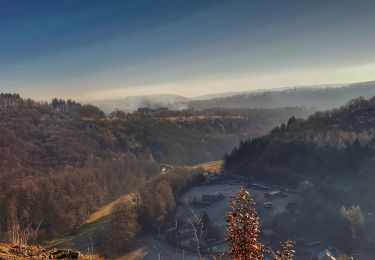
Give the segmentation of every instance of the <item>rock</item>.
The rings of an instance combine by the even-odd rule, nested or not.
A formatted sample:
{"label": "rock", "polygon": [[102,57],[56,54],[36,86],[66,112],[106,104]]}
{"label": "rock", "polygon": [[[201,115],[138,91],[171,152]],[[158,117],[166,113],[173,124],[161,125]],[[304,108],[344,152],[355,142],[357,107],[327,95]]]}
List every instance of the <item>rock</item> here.
{"label": "rock", "polygon": [[49,254],[50,259],[59,259],[74,260],[78,259],[79,255],[79,253],[74,251],[69,250],[57,249],[55,250]]}
{"label": "rock", "polygon": [[36,259],[34,260],[41,259],[53,259],[74,260],[79,260],[82,256],[78,251],[74,251],[69,249],[55,249],[48,251],[40,246],[28,245],[14,245],[0,244],[0,260],[13,260]]}

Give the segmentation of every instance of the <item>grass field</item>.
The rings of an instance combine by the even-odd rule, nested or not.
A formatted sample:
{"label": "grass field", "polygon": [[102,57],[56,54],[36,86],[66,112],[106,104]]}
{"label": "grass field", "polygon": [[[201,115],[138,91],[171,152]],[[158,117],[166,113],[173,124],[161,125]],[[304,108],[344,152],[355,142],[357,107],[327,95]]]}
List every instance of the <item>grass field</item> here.
{"label": "grass field", "polygon": [[122,196],[118,199],[112,202],[105,205],[97,211],[90,215],[86,221],[85,220],[85,224],[89,224],[94,223],[98,221],[102,220],[110,215],[112,210],[116,204],[117,204],[120,202],[126,202],[124,201],[132,202],[132,196],[131,194],[127,194]]}
{"label": "grass field", "polygon": [[208,171],[220,173],[222,170],[222,169],[224,162],[223,160],[216,160],[218,161],[213,161],[207,162],[193,166],[196,168],[201,167]]}
{"label": "grass field", "polygon": [[98,210],[90,215],[86,221],[78,228],[72,232],[68,234],[49,241],[45,242],[45,247],[49,248],[58,247],[71,247],[79,249],[87,249],[86,244],[91,243],[90,238],[91,234],[96,230],[104,223],[108,220],[112,210],[115,206],[117,204],[121,202],[128,201],[129,203],[133,203],[133,194],[128,194],[122,196],[116,200],[103,206],[103,207]]}

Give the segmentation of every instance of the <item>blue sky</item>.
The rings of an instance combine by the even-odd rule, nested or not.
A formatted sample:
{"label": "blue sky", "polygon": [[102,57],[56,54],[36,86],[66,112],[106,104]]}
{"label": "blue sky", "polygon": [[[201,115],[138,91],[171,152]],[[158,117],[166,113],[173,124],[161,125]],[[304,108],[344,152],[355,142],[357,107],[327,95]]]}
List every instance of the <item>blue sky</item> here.
{"label": "blue sky", "polygon": [[340,83],[375,80],[375,1],[295,1],[267,0],[263,1],[237,0],[226,1],[214,0],[177,0],[173,1],[155,0],[146,1],[140,0],[129,1],[121,0],[103,1],[87,0],[44,0],[0,0],[0,91],[18,92],[25,96],[37,99],[49,99],[55,96],[80,100],[111,99],[131,95],[166,93],[178,94],[190,97],[208,93],[313,84]]}

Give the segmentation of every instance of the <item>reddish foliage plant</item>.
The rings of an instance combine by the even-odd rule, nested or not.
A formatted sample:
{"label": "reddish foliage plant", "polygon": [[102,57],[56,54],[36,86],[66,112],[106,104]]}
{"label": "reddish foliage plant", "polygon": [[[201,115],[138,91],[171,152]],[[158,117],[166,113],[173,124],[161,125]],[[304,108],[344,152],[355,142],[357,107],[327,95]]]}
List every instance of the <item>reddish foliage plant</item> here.
{"label": "reddish foliage plant", "polygon": [[268,250],[259,240],[259,218],[255,207],[256,203],[250,196],[249,192],[246,191],[244,187],[241,187],[239,193],[231,196],[230,210],[227,214],[227,227],[229,234],[227,239],[229,244],[228,254],[234,258],[232,259],[245,260],[249,259],[256,260],[260,260],[264,258],[264,254],[268,252]]}

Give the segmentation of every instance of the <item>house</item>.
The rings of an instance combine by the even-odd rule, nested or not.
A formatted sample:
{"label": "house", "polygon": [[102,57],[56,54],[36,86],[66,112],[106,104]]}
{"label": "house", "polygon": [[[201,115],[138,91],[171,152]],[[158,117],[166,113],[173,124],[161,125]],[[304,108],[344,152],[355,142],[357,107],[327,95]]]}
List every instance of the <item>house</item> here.
{"label": "house", "polygon": [[183,225],[183,226],[176,228],[178,227],[173,227],[167,230],[167,234],[169,238],[176,241],[185,239],[189,238],[194,237],[194,230],[192,226],[187,225]]}
{"label": "house", "polygon": [[174,166],[166,164],[159,164],[160,172],[160,174],[165,174],[169,169],[173,169],[174,167]]}
{"label": "house", "polygon": [[166,173],[167,172],[167,168],[166,167],[162,167],[161,170],[160,174],[162,174],[162,175]]}
{"label": "house", "polygon": [[249,185],[250,187],[251,188],[252,188],[260,190],[266,190],[264,191],[268,190],[272,189],[271,188],[267,186],[255,183]]}
{"label": "house", "polygon": [[225,196],[221,193],[217,194],[202,194],[201,197],[201,201],[204,202],[212,202],[219,201],[225,198]]}
{"label": "house", "polygon": [[273,208],[273,203],[269,202],[266,202],[263,204],[264,208]]}
{"label": "house", "polygon": [[274,190],[272,191],[267,192],[264,194],[264,198],[280,198],[284,196],[280,190]]}
{"label": "house", "polygon": [[168,169],[172,169],[175,167],[173,165],[165,164],[160,164],[160,167],[164,167]]}
{"label": "house", "polygon": [[214,183],[215,182],[219,179],[219,175],[214,173],[208,172],[207,172],[205,176],[206,176],[206,181],[205,179],[206,184]]}

